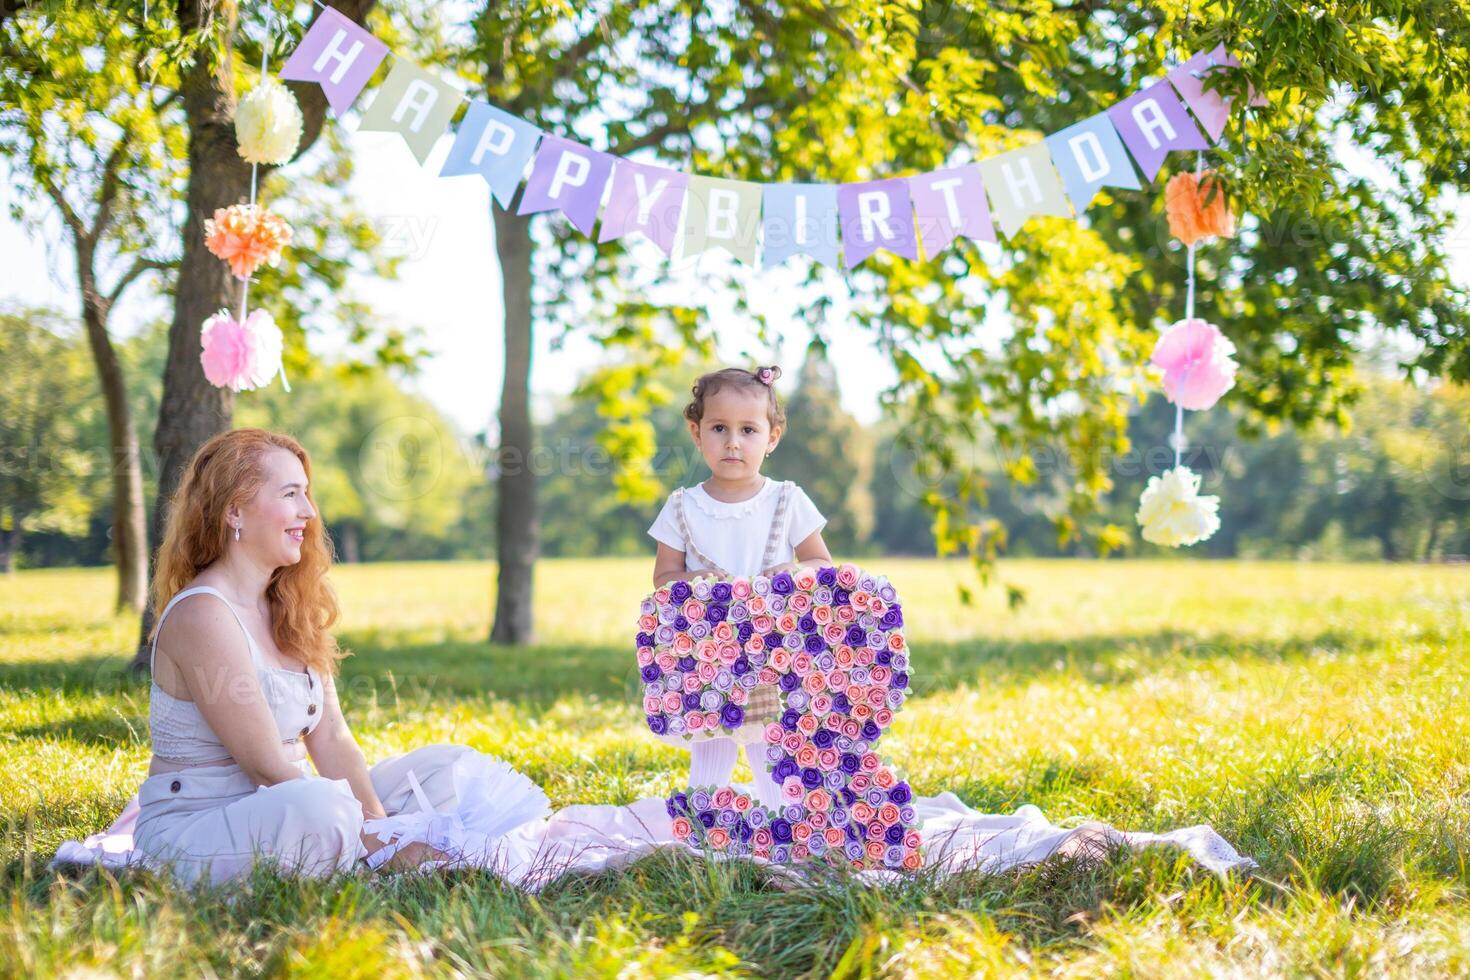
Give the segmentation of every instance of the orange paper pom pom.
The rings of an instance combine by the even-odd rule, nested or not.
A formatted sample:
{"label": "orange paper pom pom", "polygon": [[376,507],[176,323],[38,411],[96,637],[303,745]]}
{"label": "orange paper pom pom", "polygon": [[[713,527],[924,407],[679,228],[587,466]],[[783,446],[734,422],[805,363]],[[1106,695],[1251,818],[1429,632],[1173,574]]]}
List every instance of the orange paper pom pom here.
{"label": "orange paper pom pom", "polygon": [[284,219],[256,205],[234,205],[217,211],[213,218],[205,222],[206,247],[215,255],[228,263],[233,274],[239,279],[248,279],[261,264],[276,266],[284,248],[291,241],[292,231]]}
{"label": "orange paper pom pom", "polygon": [[1198,177],[1187,172],[1177,174],[1167,183],[1165,206],[1171,233],[1187,246],[1207,237],[1234,237],[1234,215],[1230,212],[1225,196],[1223,183],[1213,171],[1206,171]]}

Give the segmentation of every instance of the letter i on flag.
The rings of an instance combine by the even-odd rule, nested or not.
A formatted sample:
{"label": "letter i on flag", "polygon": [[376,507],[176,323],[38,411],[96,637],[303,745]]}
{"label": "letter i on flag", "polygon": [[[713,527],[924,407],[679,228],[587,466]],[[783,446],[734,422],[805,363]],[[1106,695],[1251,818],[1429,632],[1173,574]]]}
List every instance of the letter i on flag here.
{"label": "letter i on flag", "polygon": [[387,46],[363,28],[333,8],[328,7],[322,10],[299,45],[282,68],[281,79],[318,83],[322,88],[334,115],[340,117],[346,112],[386,56]]}
{"label": "letter i on flag", "polygon": [[442,81],[434,74],[410,62],[398,59],[361,120],[360,131],[387,131],[401,134],[419,162],[423,164],[438,138],[445,132],[463,97],[460,91]]}
{"label": "letter i on flag", "polygon": [[523,215],[559,209],[571,220],[572,224],[585,234],[590,235],[595,225],[603,192],[613,167],[614,157],[561,137],[547,135],[543,139],[532,165],[518,213]]}
{"label": "letter i on flag", "polygon": [[685,190],[689,179],[687,174],[661,167],[636,163],[618,158],[614,167],[611,188],[598,239],[599,243],[614,240],[633,232],[641,233],[661,249],[665,255],[671,255],[681,219]]}
{"label": "letter i on flag", "polygon": [[827,266],[837,268],[839,261],[839,232],[837,192],[833,185],[819,184],[771,184],[765,186],[763,192],[763,267],[774,267],[792,255],[805,254]]}

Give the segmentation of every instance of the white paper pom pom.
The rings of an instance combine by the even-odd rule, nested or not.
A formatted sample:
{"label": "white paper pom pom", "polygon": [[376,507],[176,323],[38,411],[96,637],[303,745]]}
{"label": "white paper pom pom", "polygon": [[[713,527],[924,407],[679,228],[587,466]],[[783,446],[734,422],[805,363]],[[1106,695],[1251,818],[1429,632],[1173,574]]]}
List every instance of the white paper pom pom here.
{"label": "white paper pom pom", "polygon": [[239,153],[244,160],[253,164],[277,165],[286,163],[293,157],[302,137],[303,117],[297,101],[288,88],[272,78],[266,76],[255,89],[239,101],[235,116],[235,129]]}
{"label": "white paper pom pom", "polygon": [[1198,495],[1201,477],[1186,467],[1178,466],[1150,479],[1141,497],[1136,519],[1142,527],[1142,535],[1145,540],[1169,547],[1190,545],[1209,538],[1219,527],[1218,511],[1219,497]]}

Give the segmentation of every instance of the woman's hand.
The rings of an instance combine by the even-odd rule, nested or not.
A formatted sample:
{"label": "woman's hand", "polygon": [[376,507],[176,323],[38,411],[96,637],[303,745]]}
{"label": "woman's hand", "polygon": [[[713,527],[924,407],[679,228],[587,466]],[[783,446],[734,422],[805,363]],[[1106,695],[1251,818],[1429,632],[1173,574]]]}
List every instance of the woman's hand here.
{"label": "woman's hand", "polygon": [[[452,856],[423,842],[412,842],[403,845],[376,870],[380,872],[390,872],[416,869],[426,861],[453,861]],[[369,856],[390,845],[374,834],[363,832],[361,838]]]}

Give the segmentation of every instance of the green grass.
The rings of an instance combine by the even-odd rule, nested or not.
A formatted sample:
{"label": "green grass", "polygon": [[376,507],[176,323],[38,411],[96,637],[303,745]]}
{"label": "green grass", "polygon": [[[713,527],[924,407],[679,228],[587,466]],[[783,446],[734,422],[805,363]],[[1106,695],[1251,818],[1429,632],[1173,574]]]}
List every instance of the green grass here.
{"label": "green grass", "polygon": [[[663,975],[942,975],[1007,972],[1067,975],[1441,975],[1470,973],[1470,665],[1470,568],[1178,562],[1007,562],[1002,577],[1029,588],[1030,603],[1012,613],[995,594],[966,609],[954,597],[961,564],[898,560],[879,564],[901,590],[915,662],[914,695],[884,741],[885,753],[925,795],[948,789],[987,812],[1035,802],[1054,820],[1100,819],[1127,829],[1163,830],[1206,821],[1261,864],[1259,875],[1221,881],[1169,853],[1115,854],[1099,866],[1055,861],[1021,873],[918,880],[888,891],[853,886],[839,873],[794,890],[748,864],[711,865],[665,853],[616,873],[567,878],[532,898],[474,872],[433,879],[282,881],[263,875],[225,894],[193,896],[154,876],[45,871],[58,842],[101,829],[132,794],[147,767],[147,687],[120,672],[137,620],[108,614],[113,583],[107,570],[26,572],[0,582],[0,901],[0,975],[229,973],[377,977],[487,973],[506,976]],[[362,566],[334,572],[344,603],[342,700],[370,761],[430,741],[458,741],[504,757],[544,785],[554,804],[626,802],[676,787],[688,757],[646,736],[636,706],[630,623],[649,571],[647,561],[543,561],[538,573],[536,650],[487,647],[494,568],[482,564]]]}

